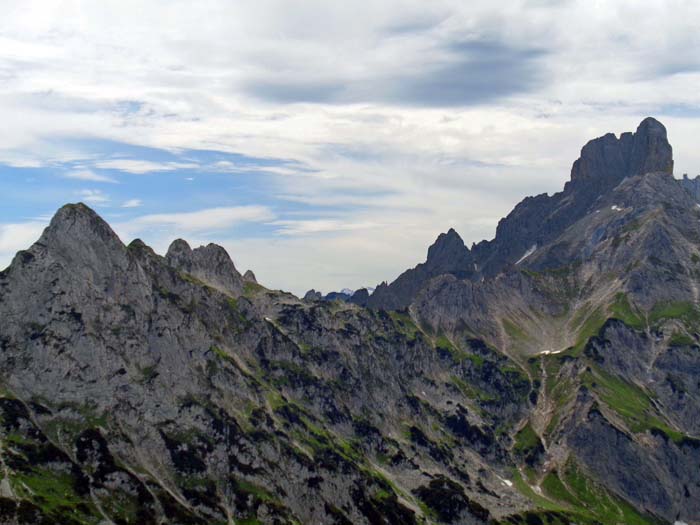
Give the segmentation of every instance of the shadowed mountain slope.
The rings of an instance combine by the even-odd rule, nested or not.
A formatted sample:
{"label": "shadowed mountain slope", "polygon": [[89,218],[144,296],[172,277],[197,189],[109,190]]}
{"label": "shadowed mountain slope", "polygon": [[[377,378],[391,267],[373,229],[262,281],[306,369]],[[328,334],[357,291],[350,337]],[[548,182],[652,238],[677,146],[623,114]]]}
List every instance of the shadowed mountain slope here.
{"label": "shadowed mountain slope", "polygon": [[439,237],[434,246],[442,244],[446,237],[459,239],[448,262],[429,252],[427,262],[403,273],[396,281],[378,288],[368,304],[374,308],[398,309],[407,307],[428,280],[440,274],[451,274],[459,278],[470,278],[476,281],[499,274],[507,265],[526,261],[531,251],[552,241],[570,226],[589,213],[592,207],[626,177],[653,172],[673,173],[672,149],[668,141],[665,127],[653,118],[647,118],[640,124],[635,133],[623,133],[619,138],[610,133],[589,142],[582,149],[580,158],[573,164],[570,180],[562,191],[551,196],[544,194],[526,198],[518,204],[510,214],[499,222],[494,240],[476,243],[471,250],[458,248],[462,241],[453,230]]}

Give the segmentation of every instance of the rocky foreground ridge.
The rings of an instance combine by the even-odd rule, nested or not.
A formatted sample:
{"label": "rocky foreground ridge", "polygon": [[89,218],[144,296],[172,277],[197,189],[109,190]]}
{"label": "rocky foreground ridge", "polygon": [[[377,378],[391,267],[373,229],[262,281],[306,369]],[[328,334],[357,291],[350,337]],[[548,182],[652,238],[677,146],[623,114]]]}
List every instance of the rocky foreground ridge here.
{"label": "rocky foreground ridge", "polygon": [[194,249],[177,239],[163,258],[137,239],[126,247],[103,220],[83,204],[63,206],[37,243],[17,255],[0,280],[0,524],[89,524],[607,524],[700,523],[700,206],[672,173],[672,151],[661,123],[647,118],[634,134],[607,135],[586,145],[563,192],[526,199],[499,224],[496,239],[467,248],[454,230],[440,236],[428,252],[428,261],[367,297],[369,307],[340,301],[304,300],[262,287],[249,272],[242,276],[224,250],[215,245]]}

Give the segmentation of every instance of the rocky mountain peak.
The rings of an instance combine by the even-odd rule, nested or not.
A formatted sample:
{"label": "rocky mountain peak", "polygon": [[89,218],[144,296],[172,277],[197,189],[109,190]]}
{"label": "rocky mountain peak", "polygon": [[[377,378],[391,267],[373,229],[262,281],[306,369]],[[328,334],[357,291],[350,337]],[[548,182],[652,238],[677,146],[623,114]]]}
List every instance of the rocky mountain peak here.
{"label": "rocky mountain peak", "polygon": [[323,299],[323,296],[321,292],[314,290],[316,289],[312,289],[308,291],[307,291],[303,298],[304,301],[319,301]]}
{"label": "rocky mountain peak", "polygon": [[508,216],[499,221],[494,240],[477,243],[469,250],[454,229],[440,235],[428,251],[428,257],[425,263],[405,272],[389,285],[378,289],[369,301],[370,306],[388,309],[406,307],[413,299],[420,288],[429,280],[439,275],[450,274],[460,279],[477,279],[495,276],[505,268],[517,262],[528,265],[527,257],[535,250],[553,240],[574,223],[589,213],[626,178],[653,173],[671,174],[673,169],[672,146],[668,143],[666,128],[656,119],[649,117],[641,122],[634,133],[626,131],[618,137],[611,132],[590,141],[582,148],[580,156],[572,165],[571,178],[562,191],[553,195],[543,194],[523,199]]}
{"label": "rocky mountain peak", "polygon": [[465,246],[463,241],[457,232],[452,227],[445,233],[441,233],[433,244],[428,249],[427,261],[432,262],[439,262],[447,258],[462,257],[469,251]]}
{"label": "rocky mountain peak", "polygon": [[664,125],[652,117],[648,117],[641,122],[634,136],[635,142],[631,158],[630,173],[632,175],[656,172],[664,172],[669,174],[673,172],[673,156],[672,147],[668,141],[667,135],[667,131]]}
{"label": "rocky mountain peak", "polygon": [[65,242],[69,239],[86,241],[101,241],[109,243],[115,243],[123,247],[118,237],[107,223],[94,211],[83,203],[65,204],[56,212],[42,236],[40,243],[49,245],[53,242]]}
{"label": "rocky mountain peak", "polygon": [[656,172],[672,173],[673,167],[672,148],[668,141],[666,128],[654,118],[648,117],[639,124],[635,133],[627,132],[621,134],[619,138],[610,133],[590,141],[582,148],[580,158],[574,162],[571,173],[571,182],[566,185],[565,190],[578,190],[602,192],[611,189],[627,176]]}
{"label": "rocky mountain peak", "polygon": [[[469,524],[489,525],[630,523],[641,525],[700,524],[700,299],[699,209],[686,185],[670,176],[672,161],[662,125],[648,119],[633,133],[606,135],[585,146],[576,177],[564,192],[525,199],[500,223],[495,240],[467,249],[454,229],[440,235],[422,263],[374,291],[308,292],[304,302],[287,293],[251,286],[252,274],[241,277],[225,249],[213,244],[194,249],[177,239],[163,258],[137,238],[127,248],[94,212],[82,204],[62,207],[38,243],[18,254],[9,269],[0,273],[0,523],[87,524],[327,523],[368,525]],[[365,304],[401,311],[375,312],[356,306]]]}
{"label": "rocky mountain peak", "polygon": [[433,244],[429,247],[426,261],[403,273],[390,285],[383,284],[378,286],[366,302],[371,308],[394,309],[399,309],[407,307],[418,292],[429,279],[444,274],[451,274],[460,279],[469,278],[474,274],[474,259],[470,251],[465,245],[462,239],[454,229],[450,228],[447,233],[441,233]]}
{"label": "rocky mountain peak", "polygon": [[34,254],[45,253],[67,265],[92,270],[98,273],[102,272],[109,273],[112,267],[125,267],[128,263],[126,255],[126,248],[114,231],[97,213],[83,203],[63,205],[55,214],[39,240],[32,248]]}
{"label": "rocky mountain peak", "polygon": [[209,244],[192,250],[187,242],[181,239],[177,239],[170,245],[165,258],[172,267],[189,274],[217,289],[227,293],[237,295],[243,290],[243,279],[225,249],[219,245]]}
{"label": "rocky mountain peak", "polygon": [[429,248],[425,265],[436,271],[462,271],[469,268],[473,263],[470,251],[465,245],[462,239],[454,229],[450,228],[447,233],[441,233],[433,244]]}
{"label": "rocky mountain peak", "polygon": [[182,239],[175,239],[170,245],[167,252],[166,257],[168,259],[173,259],[179,257],[190,257],[192,250],[188,243]]}
{"label": "rocky mountain peak", "polygon": [[369,300],[370,295],[368,290],[365,288],[361,288],[354,292],[348,301],[359,306],[366,306]]}

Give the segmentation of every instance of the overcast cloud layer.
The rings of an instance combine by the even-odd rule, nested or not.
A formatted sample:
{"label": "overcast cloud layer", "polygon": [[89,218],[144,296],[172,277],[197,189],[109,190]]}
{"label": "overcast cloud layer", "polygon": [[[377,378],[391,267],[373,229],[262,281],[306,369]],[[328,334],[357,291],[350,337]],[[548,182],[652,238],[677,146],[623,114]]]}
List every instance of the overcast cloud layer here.
{"label": "overcast cloud layer", "polygon": [[392,1],[175,1],[41,1],[3,2],[0,34],[0,268],[8,264],[15,251],[31,245],[60,204],[82,200],[106,217],[126,243],[139,236],[162,253],[177,235],[195,244],[216,241],[226,246],[240,270],[253,269],[263,284],[300,293],[311,287],[327,290],[376,284],[423,260],[428,246],[440,232],[454,226],[468,243],[492,237],[497,221],[526,195],[560,190],[583,143],[604,133],[632,130],[649,114],[665,122],[676,154],[676,175],[700,172],[700,4],[694,0],[600,1]]}

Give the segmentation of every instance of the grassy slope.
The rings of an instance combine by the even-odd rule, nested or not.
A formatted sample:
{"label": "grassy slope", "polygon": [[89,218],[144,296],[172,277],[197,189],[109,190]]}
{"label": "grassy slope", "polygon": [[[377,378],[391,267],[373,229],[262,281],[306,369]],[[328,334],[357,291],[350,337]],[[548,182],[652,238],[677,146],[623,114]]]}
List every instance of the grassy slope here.
{"label": "grassy slope", "polygon": [[[604,407],[617,415],[631,434],[661,432],[677,443],[689,438],[672,427],[658,410],[651,392],[607,371],[586,356],[583,351],[591,338],[597,336],[608,319],[615,318],[636,331],[657,330],[670,324],[675,327],[667,340],[668,346],[697,344],[694,334],[700,329],[700,308],[692,303],[674,302],[657,304],[649,312],[644,312],[632,305],[625,293],[617,293],[608,305],[595,307],[587,305],[578,312],[572,312],[571,325],[577,327],[576,344],[561,353],[538,356],[548,376],[543,387],[554,407],[543,437],[545,442],[553,435],[560,421],[565,415],[577,389],[586,387]],[[530,499],[537,510],[508,518],[502,523],[584,524],[593,523],[641,525],[659,523],[655,517],[641,514],[631,505],[588,477],[573,461],[569,460],[565,465],[540,475],[535,474],[532,468],[525,464],[514,476],[515,484],[522,494]],[[514,436],[514,455],[522,459],[540,442],[529,423]],[[584,372],[575,377],[558,375],[565,363],[573,360],[586,364],[580,368]],[[521,341],[527,338],[525,330],[508,321],[505,328],[510,337]]]}

